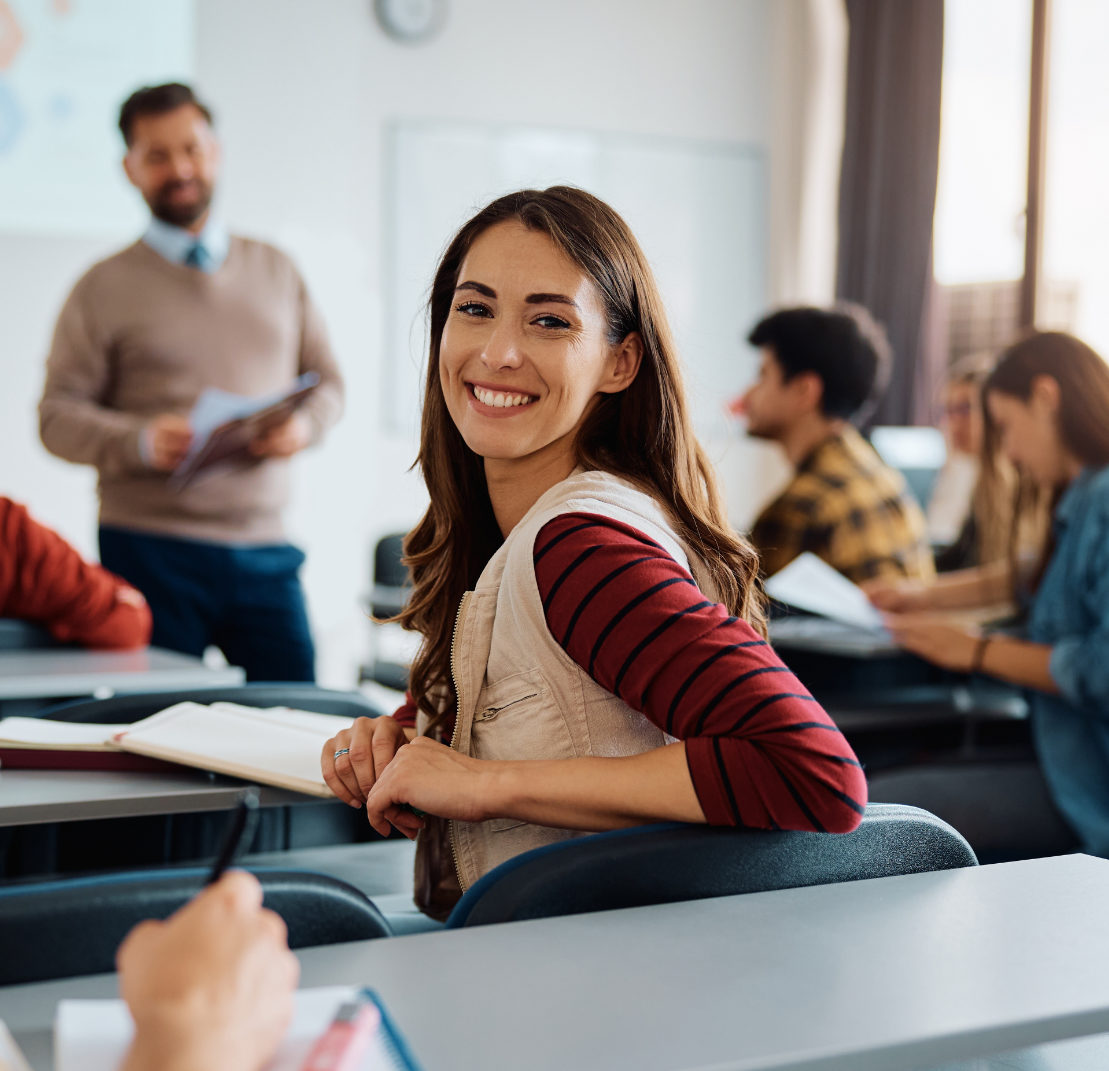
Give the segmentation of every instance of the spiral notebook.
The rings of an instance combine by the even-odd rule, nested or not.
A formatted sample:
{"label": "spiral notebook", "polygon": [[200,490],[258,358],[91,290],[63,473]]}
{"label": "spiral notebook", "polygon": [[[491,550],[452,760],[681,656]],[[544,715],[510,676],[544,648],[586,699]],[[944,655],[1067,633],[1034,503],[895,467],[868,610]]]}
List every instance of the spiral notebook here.
{"label": "spiral notebook", "polygon": [[[294,1018],[278,1052],[264,1071],[299,1071],[317,1037],[324,1033],[341,1005],[361,993],[376,1005],[381,1017],[374,1041],[362,1060],[359,1071],[422,1071],[377,993],[369,989],[358,990],[350,987],[319,987],[297,991]],[[58,1003],[54,1028],[55,1071],[117,1071],[132,1037],[133,1026],[125,1004],[120,1000],[64,1000]]]}

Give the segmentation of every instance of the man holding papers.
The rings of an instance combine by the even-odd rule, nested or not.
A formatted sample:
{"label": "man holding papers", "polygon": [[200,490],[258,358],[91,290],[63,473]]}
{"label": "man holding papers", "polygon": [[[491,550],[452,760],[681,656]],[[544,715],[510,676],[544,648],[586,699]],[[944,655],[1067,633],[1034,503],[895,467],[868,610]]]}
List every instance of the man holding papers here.
{"label": "man holding papers", "polygon": [[[139,90],[123,105],[119,123],[126,145],[124,170],[151,210],[152,220],[142,239],[94,266],[77,282],[60,315],[49,358],[40,412],[41,437],[48,450],[72,462],[95,465],[99,474],[101,559],[143,592],[154,611],[154,644],[196,655],[214,643],[253,680],[313,680],[314,652],[298,573],[304,554],[286,542],[280,517],[287,498],[288,458],[317,441],[341,414],[342,385],[321,320],[292,261],[270,245],[228,234],[209,209],[221,155],[208,111],[185,85],[172,84]],[[257,400],[281,395],[306,373],[316,385],[294,412],[260,431],[243,449],[187,480],[169,478],[196,448],[190,414],[206,389]]]}
{"label": "man holding papers", "polygon": [[733,412],[746,418],[748,435],[778,442],[796,471],[785,491],[761,512],[749,536],[760,554],[764,576],[773,575],[804,551],[812,552],[855,583],[881,576],[929,579],[934,571],[922,512],[907,491],[902,475],[886,466],[852,424],[881,393],[889,347],[883,331],[862,307],[845,305],[833,309],[799,308],[779,310],[757,323],[747,341],[763,350],[757,381],[732,406]]}

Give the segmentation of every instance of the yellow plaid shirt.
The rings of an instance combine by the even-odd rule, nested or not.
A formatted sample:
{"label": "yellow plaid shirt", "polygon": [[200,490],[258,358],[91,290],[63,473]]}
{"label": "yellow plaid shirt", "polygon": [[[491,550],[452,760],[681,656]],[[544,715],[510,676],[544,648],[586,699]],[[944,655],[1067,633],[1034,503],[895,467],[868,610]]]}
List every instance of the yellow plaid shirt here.
{"label": "yellow plaid shirt", "polygon": [[804,551],[811,551],[856,583],[879,576],[903,576],[926,579],[934,576],[933,559],[927,538],[924,514],[907,489],[902,475],[884,464],[874,450],[852,426],[824,441],[802,462],[788,488],[758,516],[750,536],[760,555],[763,576],[771,576]]}

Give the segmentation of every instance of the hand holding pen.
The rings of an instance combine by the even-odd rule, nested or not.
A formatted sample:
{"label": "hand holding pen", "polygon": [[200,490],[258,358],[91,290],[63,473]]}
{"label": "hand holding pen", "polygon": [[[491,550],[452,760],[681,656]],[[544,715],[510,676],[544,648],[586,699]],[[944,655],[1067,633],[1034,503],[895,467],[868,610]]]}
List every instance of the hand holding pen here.
{"label": "hand holding pen", "polygon": [[259,804],[259,793],[257,788],[249,787],[242,791],[228,826],[222,843],[205,885],[211,885],[219,881],[227,869],[250,842],[257,824]]}

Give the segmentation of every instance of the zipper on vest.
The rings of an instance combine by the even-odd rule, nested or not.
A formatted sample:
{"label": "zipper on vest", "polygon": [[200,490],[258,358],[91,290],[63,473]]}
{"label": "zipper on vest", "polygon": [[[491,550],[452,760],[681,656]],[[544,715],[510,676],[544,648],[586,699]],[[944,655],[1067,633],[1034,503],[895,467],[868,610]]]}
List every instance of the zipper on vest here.
{"label": "zipper on vest", "polygon": [[[450,653],[450,669],[456,697],[456,711],[450,744],[451,749],[455,750],[462,713],[462,697],[456,660],[458,634],[464,611],[472,592],[465,591],[460,601],[452,634]],[[459,885],[463,892],[467,889],[462,879],[458,862],[454,820],[448,820],[448,838],[451,854],[452,862]]]}
{"label": "zipper on vest", "polygon": [[494,718],[502,711],[519,703],[535,698],[539,692],[535,692],[528,695],[523,696],[497,707],[489,707],[484,710],[475,718],[475,722],[482,722],[490,720]]}

